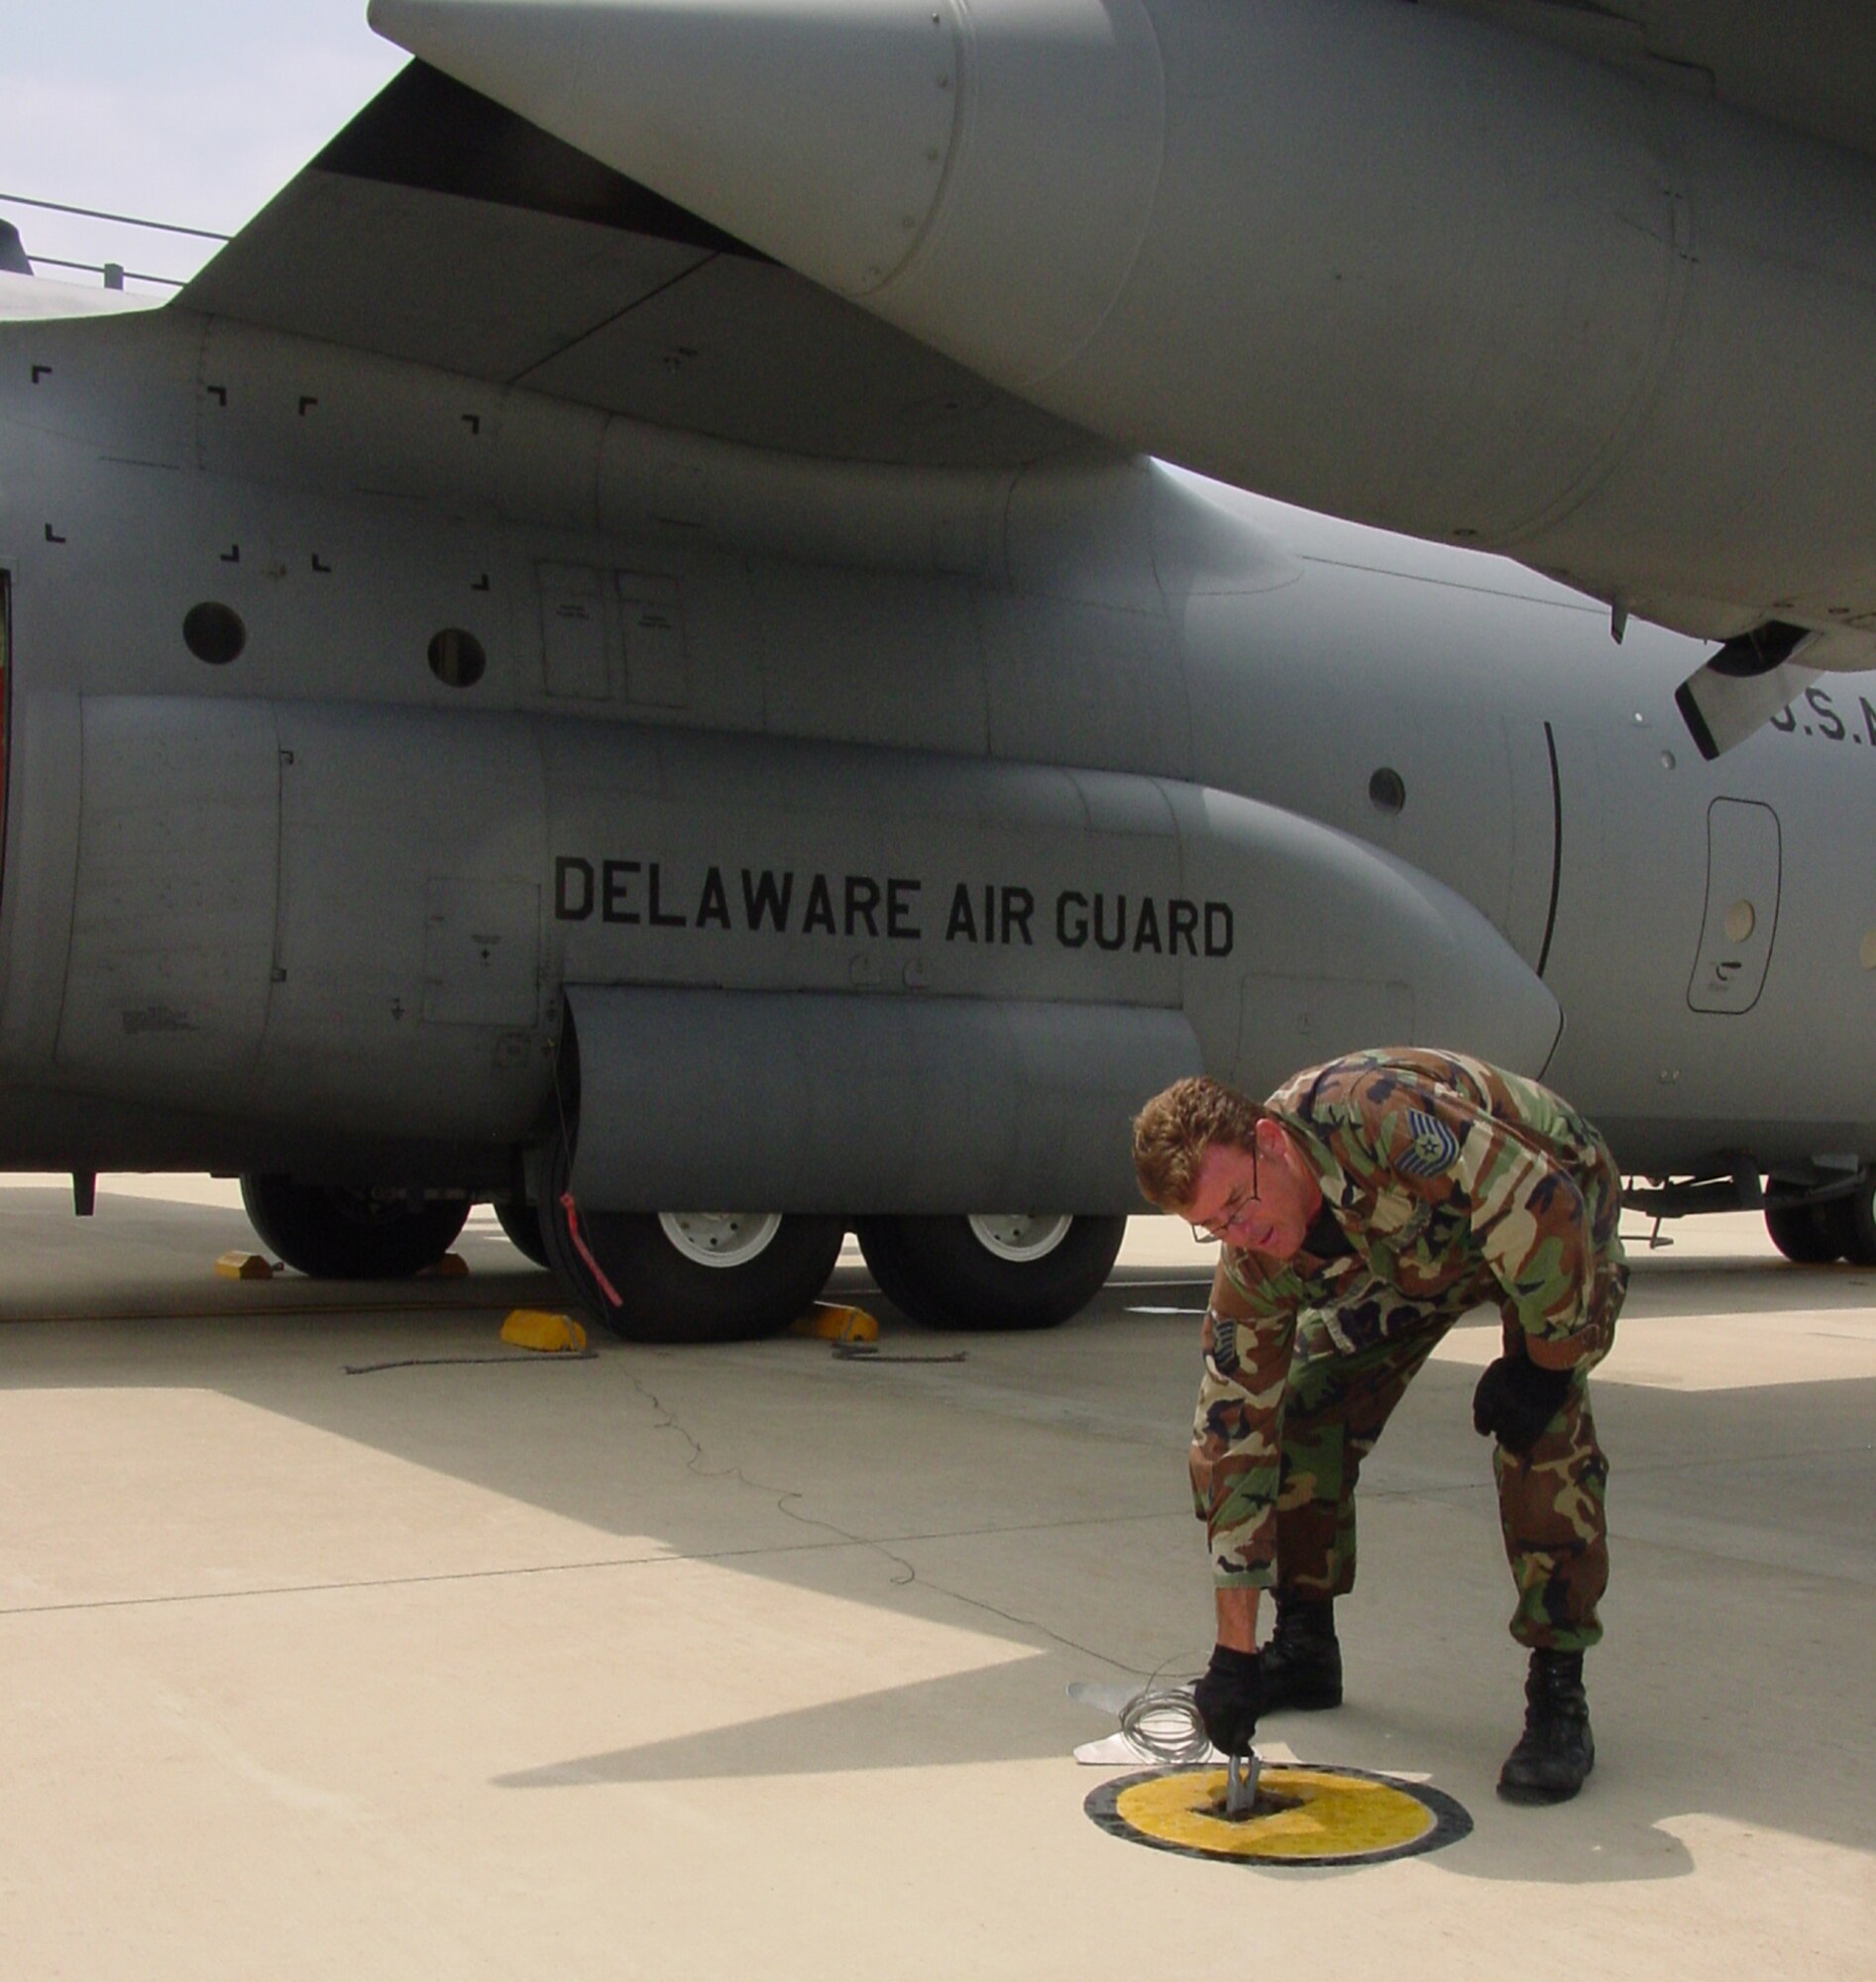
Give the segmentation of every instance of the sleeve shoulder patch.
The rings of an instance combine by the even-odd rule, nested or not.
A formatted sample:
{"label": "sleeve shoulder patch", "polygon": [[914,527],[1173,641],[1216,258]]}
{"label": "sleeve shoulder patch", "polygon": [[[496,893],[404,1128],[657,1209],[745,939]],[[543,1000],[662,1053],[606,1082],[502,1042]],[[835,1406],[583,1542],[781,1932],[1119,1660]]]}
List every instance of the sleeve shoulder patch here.
{"label": "sleeve shoulder patch", "polygon": [[1237,1326],[1234,1321],[1213,1311],[1206,1317],[1212,1345],[1207,1358],[1216,1376],[1227,1379],[1236,1376],[1241,1368],[1237,1338]]}
{"label": "sleeve shoulder patch", "polygon": [[1406,1111],[1407,1141],[1393,1159],[1393,1168],[1406,1175],[1426,1178],[1440,1174],[1451,1168],[1459,1156],[1460,1142],[1455,1132],[1436,1117],[1417,1108]]}

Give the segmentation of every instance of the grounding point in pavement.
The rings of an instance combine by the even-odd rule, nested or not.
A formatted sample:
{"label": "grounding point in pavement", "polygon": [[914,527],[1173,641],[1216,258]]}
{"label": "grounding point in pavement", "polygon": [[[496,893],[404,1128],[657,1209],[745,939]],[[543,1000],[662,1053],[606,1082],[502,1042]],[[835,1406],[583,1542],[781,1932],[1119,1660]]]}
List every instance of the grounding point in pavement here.
{"label": "grounding point in pavement", "polygon": [[1089,1795],[1083,1808],[1100,1827],[1128,1841],[1191,1856],[1272,1866],[1340,1866],[1378,1863],[1434,1850],[1470,1834],[1473,1819],[1456,1800],[1430,1787],[1353,1768],[1271,1765],[1262,1772],[1256,1809],[1243,1818],[1226,1816],[1226,1771],[1217,1767],[1151,1770],[1106,1782]]}

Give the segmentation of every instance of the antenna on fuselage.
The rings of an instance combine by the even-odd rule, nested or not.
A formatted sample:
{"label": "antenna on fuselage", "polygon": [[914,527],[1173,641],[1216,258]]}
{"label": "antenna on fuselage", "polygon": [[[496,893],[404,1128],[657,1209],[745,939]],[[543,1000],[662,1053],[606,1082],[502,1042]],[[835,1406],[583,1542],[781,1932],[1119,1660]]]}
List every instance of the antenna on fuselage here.
{"label": "antenna on fuselage", "polygon": [[0,272],[32,275],[35,272],[33,266],[25,251],[22,239],[16,224],[0,219]]}

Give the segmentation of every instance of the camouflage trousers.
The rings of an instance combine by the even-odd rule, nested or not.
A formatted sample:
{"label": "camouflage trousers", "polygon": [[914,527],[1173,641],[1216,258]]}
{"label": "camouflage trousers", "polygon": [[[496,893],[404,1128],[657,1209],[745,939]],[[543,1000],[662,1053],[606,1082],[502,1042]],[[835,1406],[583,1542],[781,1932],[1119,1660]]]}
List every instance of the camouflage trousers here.
{"label": "camouflage trousers", "polygon": [[[1333,1316],[1312,1314],[1300,1318],[1285,1397],[1276,1523],[1276,1593],[1312,1598],[1339,1597],[1353,1588],[1356,1572],[1356,1489],[1361,1468],[1410,1381],[1461,1314],[1478,1305],[1477,1291],[1460,1288],[1443,1300],[1414,1302],[1376,1284],[1363,1292],[1364,1317],[1381,1338],[1351,1354]],[[1510,1632],[1522,1646],[1573,1651],[1593,1646],[1602,1635],[1597,1607],[1608,1578],[1604,1493],[1608,1465],[1596,1437],[1585,1375],[1609,1347],[1627,1276],[1618,1252],[1603,1278],[1597,1346],[1576,1372],[1565,1402],[1526,1455],[1492,1448],[1502,1535],[1517,1594]],[[1507,1354],[1518,1345],[1520,1330],[1508,1318],[1503,1329]]]}

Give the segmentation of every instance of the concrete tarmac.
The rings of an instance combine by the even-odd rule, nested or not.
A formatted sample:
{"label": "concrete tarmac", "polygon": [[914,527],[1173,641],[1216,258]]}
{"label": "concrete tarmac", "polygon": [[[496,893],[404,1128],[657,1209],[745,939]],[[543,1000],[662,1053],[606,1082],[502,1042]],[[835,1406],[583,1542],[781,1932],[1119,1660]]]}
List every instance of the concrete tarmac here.
{"label": "concrete tarmac", "polygon": [[102,1179],[96,1220],[76,1223],[60,1178],[2,1188],[0,1647],[8,1791],[0,1808],[0,1972],[9,1977],[669,1977],[1094,1978],[1287,1971],[1317,1976],[1864,1977],[1876,1972],[1876,1272],[1786,1265],[1751,1218],[1690,1222],[1637,1266],[1617,1350],[1597,1379],[1598,1419],[1610,1455],[1614,1581],[1589,1674],[1600,1765],[1579,1801],[1550,1811],[1503,1806],[1491,1787],[1523,1706],[1488,1458],[1467,1411],[1495,1324],[1463,1324],[1416,1383],[1367,1470],[1361,1588],[1341,1608],[1350,1702],[1339,1713],[1269,1719],[1266,1754],[1424,1776],[1472,1813],[1472,1835],[1436,1854],[1355,1869],[1278,1871],[1166,1856],[1103,1834],[1081,1809],[1100,1776],[1070,1753],[1113,1725],[1065,1698],[1068,1682],[1195,1671],[1211,1643],[1209,1585],[1182,1470],[1209,1255],[1166,1224],[1142,1221],[1102,1301],[1059,1332],[954,1339],[919,1331],[879,1298],[850,1251],[833,1291],[880,1313],[881,1357],[847,1362],[808,1339],[688,1353],[600,1343],[589,1361],[502,1351],[504,1312],[553,1298],[483,1211],[464,1236],[467,1278],[363,1287],[216,1279],[215,1255],[254,1242],[229,1186],[185,1179]]}

